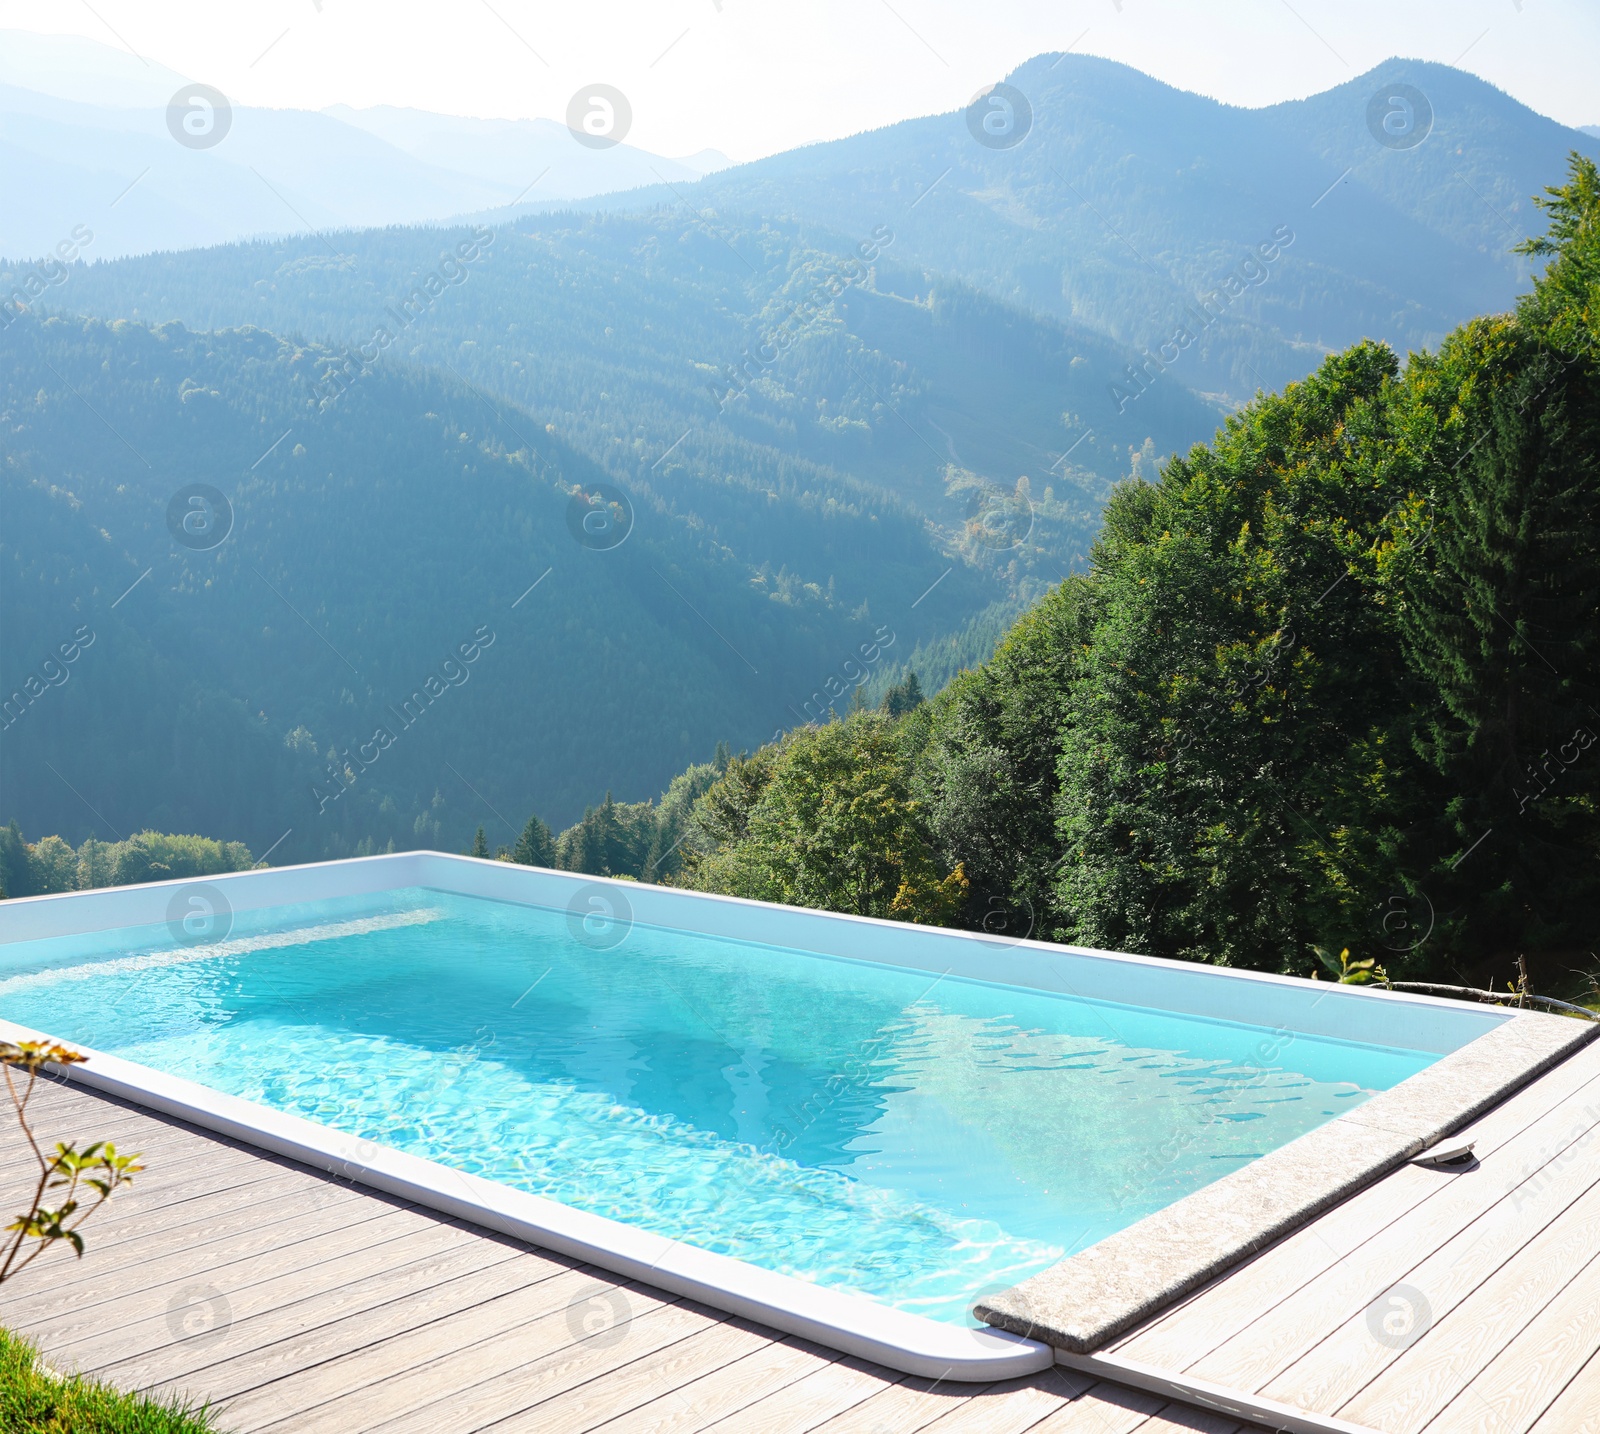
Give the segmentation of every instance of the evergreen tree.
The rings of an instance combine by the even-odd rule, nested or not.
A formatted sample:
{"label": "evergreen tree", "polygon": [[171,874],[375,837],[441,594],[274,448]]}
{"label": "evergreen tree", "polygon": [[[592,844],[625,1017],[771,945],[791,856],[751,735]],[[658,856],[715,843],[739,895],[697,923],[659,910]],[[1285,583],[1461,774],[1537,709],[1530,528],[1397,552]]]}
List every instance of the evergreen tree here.
{"label": "evergreen tree", "polygon": [[489,859],[491,855],[487,843],[485,829],[481,824],[477,829],[470,852],[471,857]]}
{"label": "evergreen tree", "polygon": [[510,861],[527,866],[550,868],[556,867],[555,839],[549,827],[536,813],[530,817],[510,855]]}
{"label": "evergreen tree", "polygon": [[923,703],[924,697],[917,675],[913,670],[901,682],[889,688],[879,707],[891,717],[900,717],[912,711]]}
{"label": "evergreen tree", "polygon": [[1516,246],[1517,252],[1551,260],[1530,295],[1525,296],[1519,308],[1521,315],[1546,334],[1550,342],[1570,354],[1593,354],[1600,337],[1600,169],[1593,160],[1574,152],[1569,159],[1569,183],[1546,189],[1546,197],[1535,197],[1534,202],[1550,216],[1549,232]]}
{"label": "evergreen tree", "polygon": [[715,764],[695,764],[674,778],[655,809],[652,836],[640,875],[642,880],[650,882],[668,882],[682,868],[685,858],[684,848],[692,838],[691,819],[697,801],[718,779],[719,774]]}
{"label": "evergreen tree", "polygon": [[[1408,661],[1424,688],[1415,742],[1430,768],[1426,797],[1408,834],[1407,851],[1444,923],[1448,943],[1469,957],[1505,948],[1571,946],[1585,940],[1600,900],[1600,839],[1594,815],[1600,788],[1600,754],[1587,755],[1600,736],[1600,379],[1591,338],[1595,299],[1600,296],[1600,186],[1592,162],[1574,159],[1572,182],[1543,204],[1553,217],[1549,236],[1521,247],[1553,260],[1515,316],[1476,320],[1450,336],[1436,355],[1417,355],[1407,376],[1404,439],[1419,458],[1417,507],[1400,525],[1389,575],[1390,599]],[[1418,535],[1415,553],[1404,553],[1409,531]]]}
{"label": "evergreen tree", "polygon": [[1061,848],[1055,832],[1055,803],[1059,785],[1058,762],[1072,684],[1074,656],[1087,627],[1091,593],[1084,577],[1071,577],[1020,618],[988,662],[959,676],[932,706],[930,734],[914,778],[946,864],[961,862],[972,886],[962,924],[995,932],[1047,934],[1054,929],[1052,880]]}
{"label": "evergreen tree", "polygon": [[1131,481],[1113,497],[1087,582],[1090,612],[1073,659],[1072,691],[1064,708],[1056,805],[1061,858],[1054,880],[1059,934],[1086,944],[1269,969],[1308,969],[1310,943],[1363,924],[1365,907],[1386,895],[1377,845],[1386,828],[1380,777],[1407,708],[1401,662],[1385,610],[1373,593],[1372,556],[1387,511],[1406,490],[1395,460],[1388,407],[1397,362],[1386,346],[1365,343],[1329,358],[1311,378],[1256,401],[1231,418],[1212,444],[1170,461],[1156,484]]}
{"label": "evergreen tree", "polygon": [[656,817],[653,805],[649,802],[618,804],[608,790],[600,806],[587,809],[581,821],[561,834],[557,842],[557,861],[562,868],[598,876],[627,876],[638,879],[643,872],[655,833]]}

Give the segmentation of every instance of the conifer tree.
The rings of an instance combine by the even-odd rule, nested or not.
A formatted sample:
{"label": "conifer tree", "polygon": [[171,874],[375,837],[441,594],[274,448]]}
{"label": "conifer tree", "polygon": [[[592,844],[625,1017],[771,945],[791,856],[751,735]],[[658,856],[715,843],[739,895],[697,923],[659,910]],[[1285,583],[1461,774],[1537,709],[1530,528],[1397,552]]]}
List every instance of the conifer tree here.
{"label": "conifer tree", "polygon": [[550,828],[536,813],[530,817],[510,855],[510,860],[516,863],[529,866],[552,868],[556,866],[555,840]]}
{"label": "conifer tree", "polygon": [[1427,536],[1415,558],[1396,564],[1391,602],[1411,666],[1425,686],[1416,741],[1434,775],[1427,804],[1444,822],[1420,814],[1410,844],[1431,873],[1432,904],[1450,909],[1456,947],[1467,952],[1576,943],[1600,898],[1600,855],[1593,813],[1600,782],[1600,754],[1587,754],[1600,735],[1600,381],[1588,329],[1600,288],[1600,186],[1593,163],[1574,158],[1572,184],[1550,192],[1551,234],[1521,247],[1552,261],[1516,314],[1475,320],[1448,338],[1438,353],[1413,359],[1405,425],[1412,450],[1423,454],[1422,503],[1413,521]]}
{"label": "conifer tree", "polygon": [[476,858],[488,859],[491,855],[488,846],[484,827],[480,825],[477,829],[471,849],[470,855]]}
{"label": "conifer tree", "polygon": [[910,672],[901,682],[891,687],[886,694],[880,708],[892,717],[899,717],[915,709],[923,703],[924,697],[916,672]]}

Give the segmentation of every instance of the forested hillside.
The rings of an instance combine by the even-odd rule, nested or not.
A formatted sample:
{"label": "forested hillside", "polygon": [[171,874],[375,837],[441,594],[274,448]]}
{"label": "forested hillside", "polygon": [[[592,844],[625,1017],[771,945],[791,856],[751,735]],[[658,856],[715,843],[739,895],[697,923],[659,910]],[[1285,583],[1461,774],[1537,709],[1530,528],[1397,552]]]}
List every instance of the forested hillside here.
{"label": "forested hillside", "polygon": [[[257,330],[198,335],[180,327],[20,317],[6,329],[0,355],[6,471],[0,578],[6,711],[0,761],[7,816],[78,842],[91,831],[106,840],[141,827],[224,833],[262,852],[293,827],[274,860],[349,852],[359,844],[459,845],[480,821],[537,808],[564,825],[609,785],[623,796],[649,796],[724,736],[750,745],[818,710],[816,695],[868,643],[877,665],[1002,598],[1006,585],[942,551],[920,517],[895,498],[834,475],[828,490],[767,492],[735,474],[727,488],[745,504],[717,530],[677,505],[670,483],[632,482],[611,507],[604,473],[526,411],[484,397],[454,376],[386,362],[325,405],[316,396],[333,354]],[[186,492],[201,484],[226,497],[232,518],[215,529]],[[777,511],[782,519],[757,527],[751,514]]]}
{"label": "forested hillside", "polygon": [[1398,975],[1437,975],[1497,957],[1544,953],[1591,966],[1600,872],[1600,372],[1600,171],[1574,155],[1569,181],[1546,200],[1550,233],[1523,250],[1549,267],[1514,313],[1477,318],[1402,364],[1388,347],[1364,342],[1326,360],[1311,377],[1248,405],[1215,440],[1116,490],[1088,572],[1068,578],[1016,625],[991,661],[958,679],[936,702],[801,730],[734,762],[695,808],[685,880],[704,889],[851,911],[1302,974],[1368,960]]}
{"label": "forested hillside", "polygon": [[[262,850],[293,826],[280,856],[338,855],[362,841],[458,845],[490,806],[537,807],[560,826],[609,785],[626,801],[653,796],[687,759],[820,717],[860,684],[881,692],[915,650],[926,674],[943,678],[984,657],[1013,614],[1084,559],[1111,478],[1213,427],[1216,410],[1177,386],[1117,424],[1090,431],[1073,416],[1116,347],[889,264],[890,234],[865,256],[822,251],[772,228],[732,234],[658,215],[648,219],[571,218],[533,232],[391,230],[342,235],[336,256],[312,239],[60,269],[3,330],[8,454],[4,512],[14,618],[0,635],[0,673],[9,692],[85,619],[112,634],[59,703],[60,721],[7,729],[0,756],[8,815],[73,836],[139,826],[229,831]],[[497,631],[495,698],[451,697],[450,735],[408,739],[350,799],[307,807],[313,773],[372,738],[373,706],[402,697],[483,622]],[[238,529],[217,551],[184,549],[163,527],[172,494],[197,481],[226,492]],[[568,530],[569,489],[611,483],[637,530],[611,552]],[[135,693],[123,752],[93,717],[96,670]],[[496,620],[548,566],[552,575],[503,631]],[[71,743],[79,779],[50,770]],[[151,579],[113,610],[108,605],[152,564]],[[109,325],[68,314],[103,309]]]}
{"label": "forested hillside", "polygon": [[476,259],[449,272],[437,295],[413,296],[466,231],[378,230],[73,266],[37,301],[40,309],[212,329],[250,325],[348,347],[346,376],[399,358],[439,368],[527,409],[620,480],[652,483],[730,546],[784,542],[784,514],[793,496],[828,505],[859,502],[863,484],[898,495],[959,541],[975,503],[993,490],[1000,501],[1026,476],[1039,506],[1037,530],[978,543],[974,556],[1055,581],[1092,537],[1106,490],[1146,445],[1162,455],[1210,434],[1221,411],[1173,383],[1121,416],[1105,407],[1104,382],[1134,356],[1091,331],[1032,316],[899,262],[892,223],[852,236],[802,235],[794,227],[677,212],[630,217],[563,214],[491,230]]}

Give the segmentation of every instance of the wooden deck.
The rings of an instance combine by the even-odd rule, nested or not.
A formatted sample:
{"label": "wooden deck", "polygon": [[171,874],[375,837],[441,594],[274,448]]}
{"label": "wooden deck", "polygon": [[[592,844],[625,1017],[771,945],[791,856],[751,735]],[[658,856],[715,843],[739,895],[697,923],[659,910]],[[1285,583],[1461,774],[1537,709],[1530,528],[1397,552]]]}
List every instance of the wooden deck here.
{"label": "wooden deck", "polygon": [[[81,1090],[49,1085],[35,1099],[43,1138],[108,1138],[144,1153],[149,1169],[87,1228],[89,1252],[80,1263],[59,1249],[0,1291],[0,1323],[34,1337],[56,1368],[81,1370],[125,1388],[177,1391],[210,1401],[224,1430],[348,1431],[702,1431],[1025,1434],[1241,1434],[1233,1421],[1064,1370],[984,1388],[902,1377],[357,1188]],[[1589,1047],[1475,1125],[1481,1164],[1458,1175],[1407,1166],[1116,1344],[1115,1353],[1393,1433],[1600,1434],[1600,1047]],[[0,1132],[0,1189],[13,1205],[24,1182],[17,1136]]]}

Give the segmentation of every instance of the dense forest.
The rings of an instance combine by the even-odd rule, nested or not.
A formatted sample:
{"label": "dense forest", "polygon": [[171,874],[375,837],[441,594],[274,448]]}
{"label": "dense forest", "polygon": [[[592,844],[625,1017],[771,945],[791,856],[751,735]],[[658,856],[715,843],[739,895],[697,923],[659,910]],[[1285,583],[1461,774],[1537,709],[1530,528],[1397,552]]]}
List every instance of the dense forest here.
{"label": "dense forest", "polygon": [[1515,951],[1587,953],[1600,900],[1600,664],[1600,172],[1574,155],[1568,183],[1547,193],[1548,235],[1522,247],[1546,269],[1513,313],[1477,318],[1406,362],[1370,341],[1331,357],[1309,378],[1245,407],[1216,438],[1115,491],[1088,572],[1070,577],[1014,626],[993,659],[902,716],[881,710],[798,731],[735,762],[696,806],[684,881],[709,890],[1301,974],[1315,970],[1318,945],[1410,975]]}
{"label": "dense forest", "polygon": [[[260,852],[294,828],[277,859],[349,854],[363,842],[455,845],[493,813],[536,807],[570,822],[599,788],[649,793],[723,737],[749,744],[827,707],[825,688],[843,660],[871,640],[874,674],[921,642],[960,634],[969,618],[1014,600],[1005,580],[946,551],[921,517],[892,495],[855,485],[745,496],[783,514],[770,531],[717,532],[642,483],[623,488],[630,524],[617,547],[587,546],[568,520],[604,488],[610,476],[521,409],[485,402],[460,380],[409,367],[375,370],[320,416],[307,410],[327,351],[254,330],[198,336],[184,327],[25,317],[14,320],[1,347],[6,494],[0,561],[6,701],[0,770],[8,811],[32,831],[47,821],[76,843],[91,831],[106,841],[132,829],[228,831]],[[168,527],[170,504],[199,479],[227,497],[229,531],[192,546]]]}

